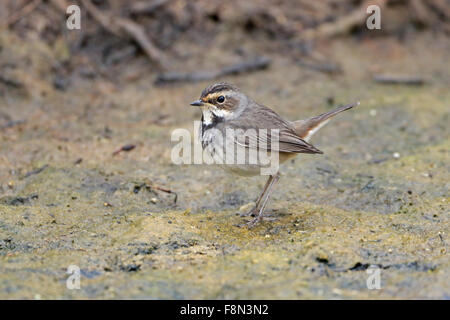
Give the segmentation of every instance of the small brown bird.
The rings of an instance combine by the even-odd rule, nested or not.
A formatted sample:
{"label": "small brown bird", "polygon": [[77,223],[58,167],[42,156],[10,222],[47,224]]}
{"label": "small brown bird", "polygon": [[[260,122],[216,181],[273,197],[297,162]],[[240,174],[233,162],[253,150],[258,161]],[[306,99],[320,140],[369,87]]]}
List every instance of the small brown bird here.
{"label": "small brown bird", "polygon": [[[259,157],[255,159],[255,154],[250,151],[254,149],[263,149],[270,154],[276,151],[280,164],[301,153],[318,154],[324,153],[308,142],[312,135],[330,120],[335,115],[358,105],[359,103],[347,105],[308,119],[290,122],[283,119],[273,110],[254,101],[242,92],[234,85],[226,83],[216,83],[203,90],[200,99],[191,103],[192,106],[200,107],[202,111],[201,125],[199,135],[203,149],[208,154],[225,169],[239,175],[252,176],[260,174],[262,167],[267,166]],[[266,184],[254,207],[248,214],[256,217],[247,224],[252,226],[262,219],[266,205],[274,186],[281,176],[278,171],[270,175]],[[230,162],[224,160],[235,159],[235,154],[242,152],[246,156],[244,162]],[[276,130],[278,134],[278,144],[271,143],[270,130]],[[230,129],[239,134],[228,135]],[[227,156],[227,152],[233,152],[232,157]]]}

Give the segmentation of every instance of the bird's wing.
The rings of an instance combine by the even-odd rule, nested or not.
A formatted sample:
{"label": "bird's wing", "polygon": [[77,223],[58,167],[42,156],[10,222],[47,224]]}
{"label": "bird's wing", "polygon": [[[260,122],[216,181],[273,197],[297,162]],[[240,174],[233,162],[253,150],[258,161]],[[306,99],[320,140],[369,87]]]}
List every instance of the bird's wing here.
{"label": "bird's wing", "polygon": [[[293,153],[308,153],[312,154],[319,153],[324,153],[318,149],[297,136],[294,132],[285,130],[274,131],[278,129],[261,130],[248,129],[244,131],[235,131],[235,143],[241,146],[257,150],[262,149],[270,151]],[[277,139],[279,143],[276,143]]]}
{"label": "bird's wing", "polygon": [[[230,122],[227,127],[235,129],[235,143],[241,146],[254,149],[262,149],[270,151],[293,153],[308,153],[312,154],[319,153],[324,153],[298,136],[290,123],[284,120],[272,110],[261,105],[257,105],[249,110],[243,117],[241,116],[239,121]],[[244,124],[242,121],[243,118],[247,119]],[[278,139],[278,145],[274,142]]]}

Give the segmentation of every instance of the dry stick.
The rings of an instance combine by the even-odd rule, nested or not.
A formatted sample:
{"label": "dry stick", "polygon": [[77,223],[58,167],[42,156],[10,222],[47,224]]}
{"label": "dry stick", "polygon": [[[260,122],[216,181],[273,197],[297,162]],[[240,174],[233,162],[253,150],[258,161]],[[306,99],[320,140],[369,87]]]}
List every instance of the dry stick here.
{"label": "dry stick", "polygon": [[4,74],[0,74],[0,83],[2,83],[8,86],[16,88],[20,88],[23,87],[23,83],[7,74],[3,73]]}
{"label": "dry stick", "polygon": [[134,149],[136,146],[132,144],[128,144],[126,145],[125,145],[113,152],[112,155],[114,156],[118,154],[123,151],[128,152]]}
{"label": "dry stick", "polygon": [[44,170],[48,167],[50,166],[47,164],[43,165],[43,166],[28,172],[24,175],[24,178],[26,178],[33,175],[38,174]]}
{"label": "dry stick", "polygon": [[42,1],[43,0],[34,0],[26,5],[19,11],[12,15],[7,20],[3,26],[8,27],[14,24],[22,18],[31,13]]}
{"label": "dry stick", "polygon": [[309,29],[300,34],[299,37],[304,39],[323,38],[333,37],[334,36],[347,33],[350,29],[356,25],[364,23],[367,18],[367,14],[366,10],[369,5],[378,5],[381,9],[384,7],[388,0],[373,0],[371,1],[365,1],[360,7],[349,14],[345,16],[339,18],[335,21],[321,24],[318,28],[314,29]]}
{"label": "dry stick", "polygon": [[152,13],[163,6],[169,3],[172,0],[156,0],[152,1],[138,1],[131,4],[129,8],[131,14],[150,14]]}
{"label": "dry stick", "polygon": [[158,186],[153,184],[149,179],[145,179],[144,184],[145,188],[150,191],[154,190],[158,190],[169,194],[173,194],[174,196],[174,203],[176,203],[178,198],[178,194],[175,192],[173,190]]}
{"label": "dry stick", "polygon": [[107,31],[111,33],[116,36],[120,37],[123,36],[120,31],[119,29],[114,22],[112,17],[108,15],[102,13],[96,6],[92,4],[90,0],[81,0],[81,1],[83,5],[92,17]]}
{"label": "dry stick", "polygon": [[178,197],[177,193],[169,189],[168,189],[153,185],[150,184],[149,187],[169,194],[174,194],[174,200],[173,200],[175,204],[177,201]]}
{"label": "dry stick", "polygon": [[257,58],[226,67],[219,70],[205,71],[201,71],[189,73],[185,73],[171,72],[167,73],[159,74],[155,82],[157,84],[179,82],[193,82],[209,80],[228,75],[237,74],[259,70],[266,69],[269,65],[271,61],[269,58],[263,57],[257,57]]}
{"label": "dry stick", "polygon": [[7,129],[24,124],[25,122],[26,124],[26,120],[11,120],[2,125],[0,125],[0,130]]}
{"label": "dry stick", "polygon": [[147,55],[150,59],[158,63],[158,65],[164,69],[168,69],[168,62],[161,51],[155,47],[153,43],[149,41],[143,28],[138,24],[128,19],[122,18],[117,19],[117,24],[130,36],[135,40]]}
{"label": "dry stick", "polygon": [[65,1],[67,0],[50,0],[51,3],[59,10],[65,13],[69,4]]}
{"label": "dry stick", "polygon": [[303,60],[299,60],[298,59],[297,64],[301,66],[312,70],[330,74],[335,74],[340,73],[342,72],[342,68],[338,65],[333,63],[325,62],[313,63],[307,62]]}
{"label": "dry stick", "polygon": [[414,14],[415,14],[417,20],[424,24],[430,24],[430,23],[434,18],[434,17],[430,15],[430,11],[426,8],[425,4],[420,0],[411,0],[410,3],[412,9]]}
{"label": "dry stick", "polygon": [[89,13],[105,30],[118,37],[124,38],[128,37],[133,39],[153,62],[155,62],[163,69],[168,69],[168,63],[162,53],[148,38],[143,28],[138,24],[128,19],[120,17],[113,17],[107,14],[102,13],[99,9],[88,0],[81,0],[86,9]]}
{"label": "dry stick", "polygon": [[396,84],[417,85],[421,85],[425,82],[422,78],[415,76],[410,77],[406,76],[386,75],[375,75],[373,78],[374,81],[379,83],[386,84]]}
{"label": "dry stick", "polygon": [[430,0],[428,3],[428,5],[430,5],[434,8],[436,12],[443,14],[447,17],[450,17],[450,9],[446,0]]}

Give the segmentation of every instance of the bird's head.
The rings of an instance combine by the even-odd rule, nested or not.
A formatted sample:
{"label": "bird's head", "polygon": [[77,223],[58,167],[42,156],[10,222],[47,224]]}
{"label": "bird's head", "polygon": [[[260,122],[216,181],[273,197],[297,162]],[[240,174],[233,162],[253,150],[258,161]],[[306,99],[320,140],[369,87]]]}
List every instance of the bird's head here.
{"label": "bird's head", "polygon": [[191,103],[191,106],[196,106],[201,108],[204,116],[213,116],[223,120],[230,120],[236,118],[245,109],[248,104],[249,98],[234,85],[226,83],[216,83],[204,89],[199,99]]}

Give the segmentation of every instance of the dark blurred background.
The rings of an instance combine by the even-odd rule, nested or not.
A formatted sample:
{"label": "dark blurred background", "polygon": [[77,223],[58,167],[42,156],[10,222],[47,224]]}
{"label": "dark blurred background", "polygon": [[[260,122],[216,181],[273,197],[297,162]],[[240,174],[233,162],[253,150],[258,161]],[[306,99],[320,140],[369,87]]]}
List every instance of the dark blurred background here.
{"label": "dark blurred background", "polygon": [[[294,1],[271,1],[267,0],[245,1],[196,1],[174,0],[132,1],[110,0],[78,1],[52,0],[12,1],[4,0],[0,5],[1,29],[25,42],[40,42],[54,54],[55,61],[43,77],[58,89],[62,89],[81,78],[105,77],[128,81],[150,73],[158,82],[186,81],[211,77],[222,68],[244,61],[252,61],[262,55],[288,56],[295,63],[327,73],[341,72],[340,65],[329,56],[320,55],[320,47],[332,40],[341,37],[351,37],[358,41],[373,40],[378,37],[393,37],[400,42],[414,41],[415,34],[426,31],[448,35],[450,31],[450,6],[447,0],[393,0],[363,1],[358,0]],[[13,76],[11,69],[28,67],[31,63],[26,61],[15,64],[2,58],[1,90],[5,90],[5,83],[10,85],[22,81]],[[382,12],[382,30],[368,30],[366,26],[367,7],[372,4],[378,5]],[[81,9],[81,30],[68,30],[66,26],[66,8],[71,4],[77,4]],[[204,72],[208,74],[190,74],[166,75],[161,73],[172,71],[183,73]],[[257,62],[253,69],[265,68],[265,64]],[[220,55],[216,60],[212,55]]]}

